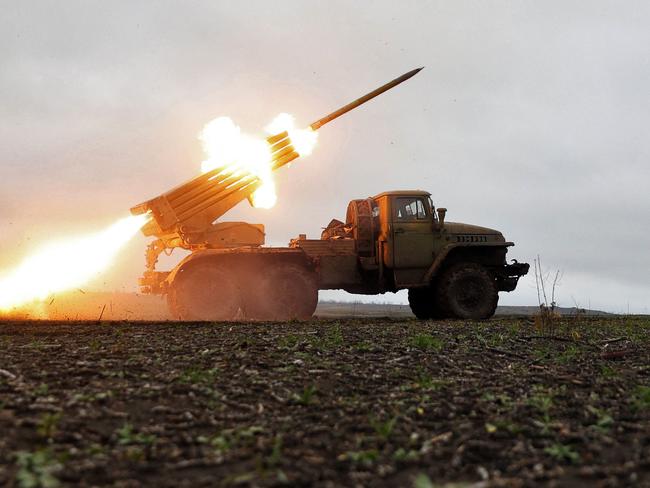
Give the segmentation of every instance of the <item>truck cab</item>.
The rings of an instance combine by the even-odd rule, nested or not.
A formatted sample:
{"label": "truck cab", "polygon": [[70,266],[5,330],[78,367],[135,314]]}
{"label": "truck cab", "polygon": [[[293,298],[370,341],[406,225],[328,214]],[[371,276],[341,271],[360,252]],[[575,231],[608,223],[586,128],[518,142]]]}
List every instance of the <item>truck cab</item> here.
{"label": "truck cab", "polygon": [[427,270],[432,263],[436,253],[436,249],[440,247],[441,235],[430,196],[427,192],[419,191],[397,191],[381,193],[373,198],[377,204],[380,225],[378,239],[382,244],[381,258],[385,267],[393,271],[396,288],[407,287],[421,283]]}
{"label": "truck cab", "polygon": [[[422,318],[447,317],[470,318],[487,318],[494,313],[498,300],[498,291],[514,291],[519,277],[527,273],[529,265],[522,263],[506,264],[507,248],[515,244],[506,240],[501,232],[486,227],[445,221],[446,208],[435,208],[429,192],[418,190],[386,191],[365,200],[353,200],[348,207],[346,224],[350,230],[350,237],[356,241],[361,271],[369,290],[390,291],[409,289],[409,302],[416,316]],[[358,293],[359,287],[351,287]],[[371,248],[370,254],[363,251]]]}

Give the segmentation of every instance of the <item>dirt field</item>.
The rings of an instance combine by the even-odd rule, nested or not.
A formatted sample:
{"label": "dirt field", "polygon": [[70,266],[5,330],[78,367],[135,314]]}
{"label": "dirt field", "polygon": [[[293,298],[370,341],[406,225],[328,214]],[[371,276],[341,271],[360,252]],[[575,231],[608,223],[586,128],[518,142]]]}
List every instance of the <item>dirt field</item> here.
{"label": "dirt field", "polygon": [[499,318],[484,323],[440,322],[371,318],[282,324],[94,323],[7,322],[0,324],[0,486],[114,485],[119,486],[277,485],[306,486],[437,486],[452,482],[470,486],[650,486],[650,318],[565,319],[549,337],[534,328],[531,320]]}

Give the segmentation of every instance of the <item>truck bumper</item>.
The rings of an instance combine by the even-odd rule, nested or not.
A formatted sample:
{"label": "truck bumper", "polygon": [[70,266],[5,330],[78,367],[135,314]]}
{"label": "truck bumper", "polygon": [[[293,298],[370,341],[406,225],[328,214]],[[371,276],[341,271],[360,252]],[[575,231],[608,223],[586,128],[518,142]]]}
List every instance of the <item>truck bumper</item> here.
{"label": "truck bumper", "polygon": [[530,266],[528,263],[520,263],[515,260],[514,259],[512,264],[507,264],[500,269],[497,278],[497,287],[499,291],[511,292],[516,288],[519,278],[527,274],[529,270]]}

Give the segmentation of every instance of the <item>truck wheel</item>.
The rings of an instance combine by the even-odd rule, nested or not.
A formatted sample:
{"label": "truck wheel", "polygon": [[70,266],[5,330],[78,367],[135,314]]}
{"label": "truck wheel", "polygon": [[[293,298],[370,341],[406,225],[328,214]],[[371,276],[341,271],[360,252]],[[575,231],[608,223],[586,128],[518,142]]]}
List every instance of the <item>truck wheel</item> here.
{"label": "truck wheel", "polygon": [[237,284],[233,279],[233,274],[225,266],[221,266],[214,263],[189,263],[187,267],[180,268],[170,287],[167,298],[170,311],[174,317],[183,320],[212,321],[221,321],[234,320],[240,308],[239,290]]}
{"label": "truck wheel", "polygon": [[414,315],[420,320],[435,319],[440,319],[444,318],[444,314],[436,307],[434,290],[430,287],[424,287],[420,288],[412,288],[408,290],[408,299],[410,307]]}
{"label": "truck wheel", "polygon": [[449,316],[462,319],[487,319],[494,314],[498,301],[498,292],[495,280],[483,266],[475,263],[460,263],[451,267],[443,273],[438,282],[436,293],[436,301],[439,308],[447,312]]}
{"label": "truck wheel", "polygon": [[261,270],[261,276],[253,292],[247,296],[245,313],[248,318],[259,320],[272,320],[283,321],[295,319],[308,319],[312,317],[318,301],[318,291],[316,277],[314,273],[297,264],[287,263],[288,264],[278,263]]}

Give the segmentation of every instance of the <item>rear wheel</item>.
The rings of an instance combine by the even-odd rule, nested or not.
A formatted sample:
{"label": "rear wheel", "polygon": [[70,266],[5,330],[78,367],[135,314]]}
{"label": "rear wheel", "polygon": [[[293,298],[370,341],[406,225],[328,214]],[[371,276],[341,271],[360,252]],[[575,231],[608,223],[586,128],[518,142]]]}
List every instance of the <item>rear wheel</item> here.
{"label": "rear wheel", "polygon": [[233,278],[233,274],[225,264],[213,262],[205,263],[194,263],[190,262],[179,270],[170,286],[167,298],[170,311],[174,317],[183,320],[214,321],[234,320],[240,308],[239,285]]}
{"label": "rear wheel", "polygon": [[313,272],[298,264],[292,263],[273,263],[267,268],[262,268],[261,274],[255,286],[246,297],[245,313],[248,318],[259,320],[275,320],[282,321],[294,319],[307,319],[311,317],[316,309],[318,298],[318,291],[316,277]]}
{"label": "rear wheel", "polygon": [[498,301],[498,292],[495,280],[484,267],[476,263],[459,263],[446,270],[439,279],[436,294],[437,306],[450,316],[463,319],[486,319],[492,316],[496,309]]}

